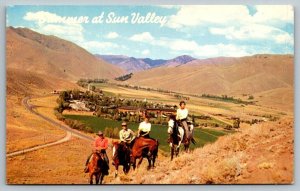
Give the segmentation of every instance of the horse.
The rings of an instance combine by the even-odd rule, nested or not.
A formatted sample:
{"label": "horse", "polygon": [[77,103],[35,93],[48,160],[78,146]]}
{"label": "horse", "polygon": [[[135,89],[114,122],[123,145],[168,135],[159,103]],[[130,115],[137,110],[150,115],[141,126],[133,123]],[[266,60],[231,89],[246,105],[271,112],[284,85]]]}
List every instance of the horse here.
{"label": "horse", "polygon": [[117,177],[118,173],[119,164],[123,166],[123,171],[126,175],[129,172],[130,168],[130,151],[125,144],[126,143],[120,143],[116,141],[113,141],[113,164],[115,167],[115,177]]}
{"label": "horse", "polygon": [[184,133],[185,133],[181,123],[177,121],[176,121],[175,117],[171,117],[168,123],[169,124],[168,131],[169,135],[170,133],[170,142],[171,156],[171,160],[173,160],[175,154],[175,157],[178,156],[181,144],[183,143],[185,152],[189,152],[189,146],[191,142],[194,144],[196,143],[193,137],[193,131],[194,127],[192,123],[188,123],[188,126],[189,128],[187,132],[188,132],[187,139],[184,143],[183,141]]}
{"label": "horse", "polygon": [[89,162],[88,164],[89,176],[89,183],[92,184],[93,184],[93,177],[95,177],[95,183],[98,184],[102,184],[103,179],[105,175],[103,172],[104,168],[104,164],[105,162],[100,155],[102,154],[95,152],[93,152]]}
{"label": "horse", "polygon": [[[155,140],[150,138],[138,137],[135,141],[132,148],[132,156],[131,161],[134,170],[139,167],[143,160],[143,158],[147,158],[148,162],[148,165],[147,170],[149,170],[155,166],[155,161],[158,154],[158,148],[159,144],[158,140]],[[138,165],[136,165],[136,160],[139,159]]]}
{"label": "horse", "polygon": [[184,130],[182,127],[178,126],[178,124],[175,120],[171,119],[170,119],[168,123],[169,124],[168,128],[168,132],[170,135],[170,141],[169,139],[171,154],[171,160],[173,160],[175,154],[175,157],[177,157],[179,153],[180,147],[180,146],[183,140]]}

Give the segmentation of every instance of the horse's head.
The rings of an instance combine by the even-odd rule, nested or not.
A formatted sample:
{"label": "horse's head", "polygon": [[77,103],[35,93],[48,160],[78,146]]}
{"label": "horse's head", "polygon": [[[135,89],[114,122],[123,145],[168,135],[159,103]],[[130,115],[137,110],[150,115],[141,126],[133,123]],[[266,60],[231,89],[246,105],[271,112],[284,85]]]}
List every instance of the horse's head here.
{"label": "horse's head", "polygon": [[113,141],[112,144],[113,145],[112,149],[112,153],[113,161],[116,157],[117,159],[117,152],[119,148],[120,145],[118,141]]}

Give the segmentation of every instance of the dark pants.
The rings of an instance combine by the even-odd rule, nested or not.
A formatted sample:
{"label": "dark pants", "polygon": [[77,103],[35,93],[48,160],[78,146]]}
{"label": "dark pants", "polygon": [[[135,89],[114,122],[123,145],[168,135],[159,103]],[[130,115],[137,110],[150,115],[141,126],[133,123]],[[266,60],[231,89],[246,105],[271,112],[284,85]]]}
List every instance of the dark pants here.
{"label": "dark pants", "polygon": [[[148,132],[141,131],[140,134],[140,136],[147,138],[151,138],[150,137]],[[147,135],[147,133],[148,133],[148,134]]]}

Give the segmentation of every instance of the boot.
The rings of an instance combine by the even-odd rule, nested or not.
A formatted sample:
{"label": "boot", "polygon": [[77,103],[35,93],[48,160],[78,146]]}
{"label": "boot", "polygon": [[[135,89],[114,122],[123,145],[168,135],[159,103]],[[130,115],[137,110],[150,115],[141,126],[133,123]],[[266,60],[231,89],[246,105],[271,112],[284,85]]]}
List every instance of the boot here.
{"label": "boot", "polygon": [[85,173],[88,173],[89,171],[89,169],[87,165],[84,170]]}

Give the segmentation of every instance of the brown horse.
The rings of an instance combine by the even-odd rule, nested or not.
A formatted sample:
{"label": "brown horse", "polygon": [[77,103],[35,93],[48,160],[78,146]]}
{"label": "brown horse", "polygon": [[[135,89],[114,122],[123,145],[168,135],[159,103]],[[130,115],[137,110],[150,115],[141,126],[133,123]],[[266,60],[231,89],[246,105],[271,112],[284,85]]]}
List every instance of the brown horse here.
{"label": "brown horse", "polygon": [[103,169],[103,165],[105,162],[100,155],[102,154],[95,152],[93,152],[92,156],[91,156],[89,164],[88,162],[89,176],[89,183],[92,184],[93,184],[93,177],[95,177],[95,183],[98,184],[102,184],[103,179],[105,175],[104,176]]}
{"label": "brown horse", "polygon": [[[158,152],[158,147],[159,145],[158,140],[156,140],[149,138],[139,137],[138,139],[137,137],[133,145],[132,152],[132,156],[131,161],[133,165],[133,169],[136,169],[134,168],[139,167],[143,160],[143,158],[147,158],[148,162],[148,168],[147,166],[148,171],[152,166],[154,169],[155,162]],[[138,165],[136,167],[136,159],[139,159]]]}
{"label": "brown horse", "polygon": [[129,171],[130,169],[130,151],[125,144],[126,143],[121,143],[113,141],[113,164],[115,167],[115,177],[117,177],[118,173],[119,164],[123,166],[123,171],[126,175]]}

